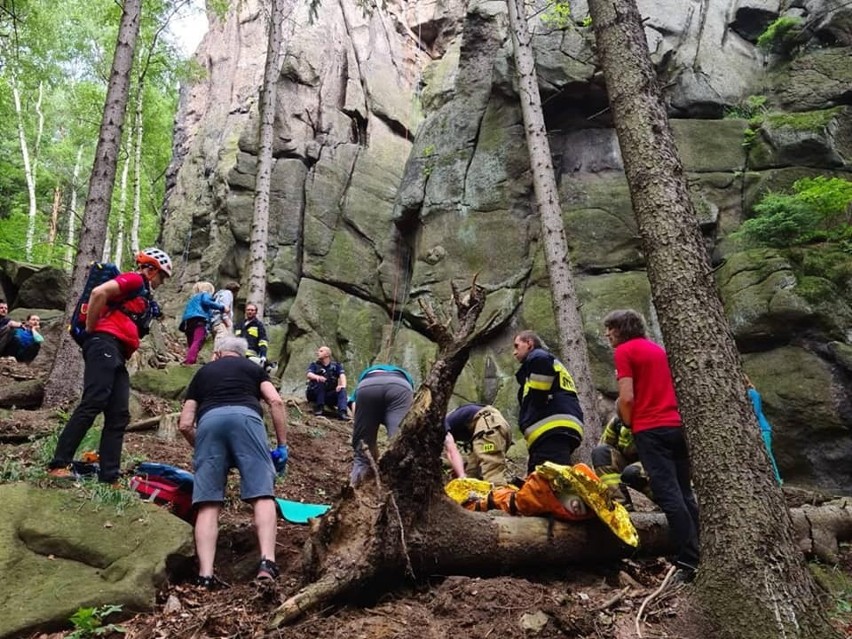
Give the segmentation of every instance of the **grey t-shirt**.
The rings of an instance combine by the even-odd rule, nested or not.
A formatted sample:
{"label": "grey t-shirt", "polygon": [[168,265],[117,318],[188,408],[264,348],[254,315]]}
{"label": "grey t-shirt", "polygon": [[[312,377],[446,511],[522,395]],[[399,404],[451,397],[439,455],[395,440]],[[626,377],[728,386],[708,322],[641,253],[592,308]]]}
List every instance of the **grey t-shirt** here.
{"label": "grey t-shirt", "polygon": [[233,304],[234,300],[233,293],[227,289],[223,289],[216,292],[214,296],[214,301],[228,308],[228,313],[223,313],[218,311],[214,311],[212,317],[212,324],[215,325],[222,322],[223,318],[228,320],[231,326],[233,324]]}

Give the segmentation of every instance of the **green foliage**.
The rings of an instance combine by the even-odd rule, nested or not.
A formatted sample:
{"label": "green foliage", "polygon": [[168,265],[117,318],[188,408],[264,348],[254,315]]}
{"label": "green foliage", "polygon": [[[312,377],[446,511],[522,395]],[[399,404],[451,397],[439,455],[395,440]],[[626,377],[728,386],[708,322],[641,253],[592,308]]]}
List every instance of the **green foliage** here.
{"label": "green foliage", "polygon": [[795,47],[801,21],[801,18],[790,16],[781,16],[773,21],[759,37],[757,43],[758,48],[766,52],[783,53],[789,53]]}
{"label": "green foliage", "polygon": [[816,177],[801,179],[794,183],[790,194],[768,192],[754,208],[756,216],[744,222],[737,234],[744,238],[752,245],[781,248],[819,241],[852,241],[852,181],[839,178]]}
{"label": "green foliage", "polygon": [[541,22],[546,26],[555,29],[563,29],[571,24],[571,8],[569,3],[556,0],[548,0],[546,8],[541,16]]}
{"label": "green foliage", "polygon": [[729,118],[745,119],[750,120],[765,113],[766,111],[767,97],[762,95],[750,95],[744,100],[726,110],[724,117]]}
{"label": "green foliage", "polygon": [[207,7],[214,15],[217,19],[221,20],[225,18],[228,12],[230,5],[230,0],[207,0]]}
{"label": "green foliage", "polygon": [[110,615],[122,611],[122,605],[106,605],[98,607],[79,608],[69,619],[75,629],[67,637],[73,639],[86,639],[114,633],[126,633],[125,629],[114,624],[104,624],[104,620]]}
{"label": "green foliage", "polygon": [[592,19],[591,15],[588,15],[582,19],[578,25],[584,28],[588,28],[592,26]]}

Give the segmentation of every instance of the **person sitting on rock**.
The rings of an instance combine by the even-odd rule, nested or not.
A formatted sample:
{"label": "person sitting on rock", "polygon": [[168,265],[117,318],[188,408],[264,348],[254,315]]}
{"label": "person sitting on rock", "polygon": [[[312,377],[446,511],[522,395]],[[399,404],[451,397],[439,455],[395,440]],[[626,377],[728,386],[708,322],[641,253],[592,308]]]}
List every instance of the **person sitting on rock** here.
{"label": "person sitting on rock", "polygon": [[648,477],[641,463],[630,428],[616,415],[609,420],[604,429],[599,444],[591,451],[591,459],[594,470],[615,502],[619,502],[629,510],[633,509],[632,499],[627,489],[629,487],[642,493],[653,500]]}
{"label": "person sitting on rock", "polygon": [[3,328],[0,328],[0,357],[13,357],[20,363],[31,363],[39,353],[44,337],[39,333],[40,319],[36,314],[29,314],[23,324],[9,319],[4,324]]}
{"label": "person sitting on rock", "polygon": [[307,373],[307,381],[306,397],[313,405],[313,413],[318,416],[323,414],[323,410],[325,406],[335,407],[339,419],[348,421],[347,396],[346,390],[347,382],[343,365],[339,362],[332,360],[332,352],[328,346],[321,346],[317,352],[317,359],[309,365]]}
{"label": "person sitting on rock", "polygon": [[[492,406],[472,403],[460,406],[445,417],[444,423],[446,431],[445,450],[455,477],[462,478],[467,476],[484,480],[496,485],[507,484],[506,461],[505,454],[512,442],[511,429],[507,421],[499,411]],[[456,444],[461,444],[466,451],[463,456]]]}

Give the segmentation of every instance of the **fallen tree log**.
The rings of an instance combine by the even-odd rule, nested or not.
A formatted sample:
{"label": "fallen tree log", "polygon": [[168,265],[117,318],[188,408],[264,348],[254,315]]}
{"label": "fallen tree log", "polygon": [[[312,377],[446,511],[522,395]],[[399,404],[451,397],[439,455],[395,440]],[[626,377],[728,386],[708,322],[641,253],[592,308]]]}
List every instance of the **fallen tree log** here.
{"label": "fallen tree log", "polygon": [[155,430],[159,428],[162,420],[167,419],[176,419],[181,414],[178,412],[173,412],[154,416],[138,420],[128,425],[125,432],[138,432],[142,431]]}
{"label": "fallen tree log", "polygon": [[[427,516],[429,524],[405,535],[406,556],[405,563],[413,578],[463,574],[481,576],[500,574],[532,573],[546,569],[594,565],[631,556],[665,556],[676,551],[669,540],[667,521],[662,513],[635,513],[631,516],[640,538],[639,549],[628,548],[598,520],[567,523],[536,517],[516,517],[493,513],[475,513],[463,509],[447,498],[434,502]],[[359,535],[353,535],[344,542],[350,553],[335,552],[336,558],[346,560],[288,600],[276,612],[270,625],[279,626],[318,606],[367,586],[373,581],[400,571],[400,565],[369,565],[370,549],[365,553]],[[830,563],[837,562],[838,542],[852,540],[852,499],[847,498],[819,506],[804,506],[790,511],[799,546],[804,553]],[[313,531],[318,534],[323,527],[316,522]],[[319,561],[317,557],[306,557],[309,564]],[[342,517],[332,510],[326,517]],[[361,504],[368,509],[372,505],[364,500]]]}

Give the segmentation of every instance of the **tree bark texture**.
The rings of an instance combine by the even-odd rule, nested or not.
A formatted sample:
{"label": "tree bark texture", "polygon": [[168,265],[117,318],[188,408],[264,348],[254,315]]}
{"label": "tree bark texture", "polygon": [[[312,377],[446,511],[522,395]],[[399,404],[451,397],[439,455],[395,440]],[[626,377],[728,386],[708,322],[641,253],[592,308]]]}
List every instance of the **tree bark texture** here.
{"label": "tree bark texture", "polygon": [[246,301],[257,305],[258,317],[263,317],[266,293],[267,250],[271,184],[273,161],[274,124],[276,105],[276,89],[280,66],[280,54],[282,42],[282,23],[284,12],[284,0],[271,0],[271,10],[265,67],[259,102],[259,129],[258,152],[254,205],[249,254],[249,288]]}
{"label": "tree bark texture", "polygon": [[[79,238],[78,249],[72,273],[70,291],[65,310],[66,321],[70,317],[84,283],[88,264],[100,258],[104,245],[117,168],[117,160],[126,110],[135,48],[140,26],[141,0],[125,0],[114,54],[105,103]],[[46,385],[44,404],[50,407],[62,405],[76,398],[82,374],[82,362],[78,348],[67,332],[63,332],[54,362]]]}
{"label": "tree bark texture", "polygon": [[530,35],[528,31],[525,5],[522,0],[507,0],[520,102],[530,160],[536,204],[539,213],[542,237],[551,290],[553,309],[559,336],[561,357],[574,378],[584,417],[584,444],[588,454],[601,435],[601,421],[597,409],[597,393],[592,376],[582,319],[579,309],[572,264],[569,254],[549,142],[544,120]]}
{"label": "tree bark texture", "polygon": [[634,0],[589,0],[599,60],[604,74],[633,204],[643,244],[654,303],[666,345],[694,465],[694,479],[701,508],[701,551],[703,559],[695,590],[697,605],[722,638],[753,639],[835,637],[817,600],[815,586],[800,552],[796,552],[792,524],[759,438],[759,430],[745,391],[739,358],[718,292],[648,51],[641,18]]}

